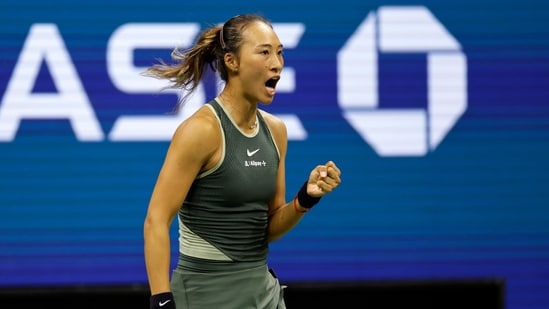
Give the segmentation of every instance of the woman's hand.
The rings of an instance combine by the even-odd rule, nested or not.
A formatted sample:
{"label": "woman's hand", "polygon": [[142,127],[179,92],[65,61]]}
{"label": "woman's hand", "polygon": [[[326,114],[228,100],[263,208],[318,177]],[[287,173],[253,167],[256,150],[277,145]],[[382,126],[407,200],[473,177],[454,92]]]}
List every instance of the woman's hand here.
{"label": "woman's hand", "polygon": [[340,170],[333,161],[329,161],[324,165],[319,165],[312,170],[309,176],[307,187],[307,194],[313,197],[320,197],[324,195],[333,191],[341,182],[341,172]]}

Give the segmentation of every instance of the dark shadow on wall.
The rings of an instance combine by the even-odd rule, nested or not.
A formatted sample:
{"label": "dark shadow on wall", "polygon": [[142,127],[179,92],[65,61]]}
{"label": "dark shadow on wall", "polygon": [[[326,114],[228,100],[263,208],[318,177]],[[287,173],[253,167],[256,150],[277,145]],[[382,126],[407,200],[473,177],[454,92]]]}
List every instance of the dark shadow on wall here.
{"label": "dark shadow on wall", "polygon": [[[404,308],[439,309],[478,309],[504,309],[505,284],[503,280],[469,280],[461,281],[365,282],[309,283],[292,283],[285,289],[285,301],[288,309],[301,308],[337,308],[400,309]],[[75,286],[71,287],[41,288],[8,288],[0,289],[0,303],[2,308],[101,308],[148,309],[149,291],[146,286],[103,287]]]}

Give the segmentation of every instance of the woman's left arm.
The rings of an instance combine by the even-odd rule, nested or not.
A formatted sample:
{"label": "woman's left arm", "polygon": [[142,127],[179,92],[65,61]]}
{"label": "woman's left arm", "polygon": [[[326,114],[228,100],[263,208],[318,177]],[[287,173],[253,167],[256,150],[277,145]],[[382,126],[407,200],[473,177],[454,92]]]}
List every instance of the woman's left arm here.
{"label": "woman's left arm", "polygon": [[277,181],[276,192],[269,204],[269,215],[268,232],[269,242],[277,240],[293,228],[300,220],[306,212],[310,209],[311,205],[302,205],[303,199],[298,198],[298,191],[301,197],[309,197],[318,200],[322,196],[330,192],[338,186],[341,181],[340,176],[340,172],[336,165],[331,161],[324,165],[317,165],[311,172],[307,179],[307,181],[301,189],[296,188],[296,197],[289,202],[286,202],[285,163],[288,142],[287,137],[287,130],[283,121],[269,114],[264,115],[279,150],[280,160],[277,175]]}

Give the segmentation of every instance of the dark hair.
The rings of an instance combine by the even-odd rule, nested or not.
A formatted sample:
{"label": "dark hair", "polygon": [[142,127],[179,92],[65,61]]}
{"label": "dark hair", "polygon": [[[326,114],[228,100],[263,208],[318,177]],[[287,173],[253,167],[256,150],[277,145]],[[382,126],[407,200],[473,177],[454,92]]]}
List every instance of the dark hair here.
{"label": "dark hair", "polygon": [[206,69],[208,64],[213,71],[217,71],[223,81],[227,81],[228,77],[227,69],[224,62],[224,55],[228,52],[232,52],[238,55],[243,40],[242,33],[245,28],[250,24],[257,21],[265,23],[272,27],[271,23],[262,16],[254,14],[243,14],[231,18],[222,25],[217,25],[207,29],[201,33],[193,47],[183,50],[176,48],[172,51],[171,57],[176,62],[173,64],[167,64],[162,60],[145,71],[143,75],[170,80],[171,84],[167,88],[182,88],[188,92],[183,98],[183,100],[195,90],[202,78]]}

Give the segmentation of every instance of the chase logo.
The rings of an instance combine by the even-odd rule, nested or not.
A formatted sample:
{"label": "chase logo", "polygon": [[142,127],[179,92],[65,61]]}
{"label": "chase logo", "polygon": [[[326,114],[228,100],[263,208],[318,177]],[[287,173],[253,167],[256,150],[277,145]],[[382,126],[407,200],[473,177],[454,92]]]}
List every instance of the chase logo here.
{"label": "chase logo", "polygon": [[[467,108],[466,59],[458,42],[424,6],[383,6],[366,17],[337,54],[338,103],[344,118],[364,140],[381,156],[423,156],[437,147]],[[112,142],[127,141],[168,141],[179,123],[189,116],[205,102],[206,94],[203,85],[199,85],[196,92],[177,115],[119,115],[110,131],[105,134],[80,79],[79,74],[56,24],[34,24],[30,29],[0,104],[0,142],[13,142],[22,119],[68,119],[79,142],[102,141],[106,139]],[[129,94],[156,93],[165,86],[164,82],[139,75],[146,68],[135,65],[134,54],[137,49],[190,47],[201,29],[199,23],[127,23],[116,29],[107,42],[105,58],[106,71],[114,87],[120,92]],[[378,58],[381,53],[421,53],[427,55],[427,108],[409,108],[389,109],[380,107],[378,85]],[[287,49],[297,48],[307,26],[301,23],[281,23],[273,25]],[[288,127],[288,140],[307,140],[308,133],[297,114],[278,114]],[[58,91],[50,93],[35,93],[32,88],[39,78],[41,63],[46,63]],[[298,92],[296,67],[286,66],[277,89],[279,93]],[[173,33],[179,33],[179,40],[174,42]]]}
{"label": "chase logo", "polygon": [[[432,14],[424,7],[382,7],[376,12],[370,13],[338,53],[338,99],[344,117],[361,136],[381,156],[423,156],[437,147],[467,108],[467,100],[466,59],[458,42]],[[427,108],[415,109],[406,108],[392,109],[379,109],[378,80],[378,57],[379,53],[427,53]]]}

